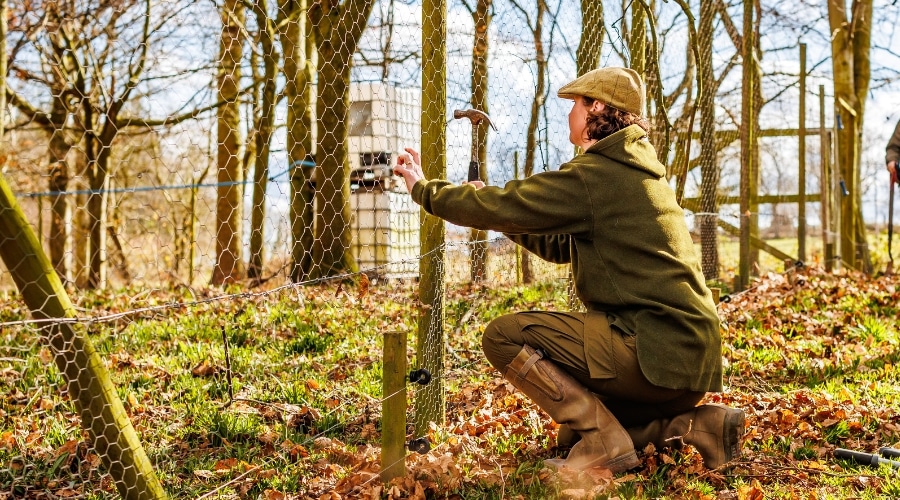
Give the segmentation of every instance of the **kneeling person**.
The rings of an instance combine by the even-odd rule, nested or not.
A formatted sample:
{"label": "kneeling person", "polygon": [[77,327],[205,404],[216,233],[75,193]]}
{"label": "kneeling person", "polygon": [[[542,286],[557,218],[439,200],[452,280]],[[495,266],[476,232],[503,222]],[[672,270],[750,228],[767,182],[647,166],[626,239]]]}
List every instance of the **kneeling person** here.
{"label": "kneeling person", "polygon": [[715,305],[703,278],[683,213],[665,177],[665,171],[649,141],[647,121],[641,117],[645,104],[645,89],[639,75],[630,69],[610,67],[594,70],[560,88],[558,96],[574,101],[568,117],[570,141],[584,151],[559,169],[508,182],[504,187],[484,186],[478,182],[457,186],[441,179],[425,180],[418,152],[408,148],[399,158],[394,172],[403,176],[413,199],[429,213],[461,226],[502,232],[518,244],[549,262],[572,264],[576,292],[588,312],[527,311],[505,315],[489,323],[483,338],[484,352],[490,363],[561,425],[560,440],[574,444],[565,460],[549,460],[551,465],[582,469],[601,465],[618,473],[641,465],[634,450],[651,442],[661,447],[677,438],[696,447],[708,468],[716,468],[739,456],[744,427],[743,411],[714,403],[697,406],[707,392],[722,391],[722,345]]}

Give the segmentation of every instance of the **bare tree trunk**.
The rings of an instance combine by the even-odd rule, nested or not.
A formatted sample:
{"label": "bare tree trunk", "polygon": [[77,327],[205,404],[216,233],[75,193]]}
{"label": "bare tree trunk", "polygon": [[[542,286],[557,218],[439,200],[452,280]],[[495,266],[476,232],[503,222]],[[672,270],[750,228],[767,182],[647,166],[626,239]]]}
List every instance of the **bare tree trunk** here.
{"label": "bare tree trunk", "polygon": [[836,155],[842,179],[850,196],[841,197],[841,231],[840,254],[843,261],[855,268],[868,272],[873,271],[868,255],[868,249],[861,209],[860,171],[862,126],[871,73],[870,53],[873,4],[872,0],[853,0],[849,17],[845,1],[828,0],[828,14],[831,31],[836,119],[840,120],[843,127],[838,130]]}
{"label": "bare tree trunk", "polygon": [[106,273],[106,241],[108,173],[107,169],[109,153],[107,149],[103,147],[102,141],[96,138],[88,137],[91,144],[87,147],[88,157],[88,173],[90,192],[87,202],[87,210],[90,247],[88,275],[86,286],[91,289],[101,289],[105,287],[107,278]]}
{"label": "bare tree trunk", "polygon": [[309,278],[312,266],[312,254],[314,231],[314,191],[308,173],[312,173],[312,132],[311,95],[313,36],[306,19],[307,1],[282,0],[282,15],[286,19],[280,39],[284,56],[285,94],[287,105],[287,151],[290,168],[291,196],[290,220],[292,240],[291,255],[292,259],[291,278],[292,282],[300,282]]}
{"label": "bare tree trunk", "polygon": [[630,55],[629,67],[639,73],[645,82],[647,78],[646,72],[647,68],[647,15],[645,9],[636,1],[631,4],[632,14],[632,23],[628,35],[628,43]]}
{"label": "bare tree trunk", "polygon": [[268,14],[267,0],[257,0],[254,5],[263,57],[264,75],[261,109],[256,133],[256,158],[254,170],[254,185],[250,243],[250,256],[248,268],[248,278],[259,281],[263,277],[266,209],[266,192],[269,173],[269,155],[273,131],[276,100],[276,80],[279,58],[274,46],[276,35],[274,26]]}
{"label": "bare tree trunk", "polygon": [[316,276],[330,276],[356,270],[356,266],[350,250],[351,236],[349,229],[351,220],[349,175],[350,167],[347,152],[349,97],[350,66],[346,66],[338,73],[334,60],[343,59],[328,43],[319,42],[318,92],[316,111],[318,122],[317,168],[316,179],[317,184],[316,201],[317,212],[316,237],[313,256]]}
{"label": "bare tree trunk", "polygon": [[718,205],[717,198],[720,176],[719,167],[716,160],[715,121],[715,110],[714,95],[715,79],[713,71],[713,25],[715,10],[713,2],[701,2],[698,32],[711,34],[708,36],[701,36],[698,41],[700,58],[699,65],[703,91],[699,104],[700,110],[700,156],[701,174],[700,211],[699,221],[701,240],[701,254],[702,272],[707,280],[717,279],[719,266],[717,233],[718,227]]}
{"label": "bare tree trunk", "polygon": [[[474,21],[474,35],[472,57],[472,107],[489,114],[488,87],[488,68],[489,32],[492,19],[493,0],[478,0],[474,11],[470,11]],[[485,279],[488,265],[487,231],[471,229],[470,234],[471,262],[470,275],[472,283],[479,283]],[[480,179],[487,184],[489,180],[487,146],[488,148],[488,125],[482,124],[475,127],[473,138],[477,145]]]}
{"label": "bare tree trunk", "polygon": [[[526,134],[526,146],[524,166],[524,177],[529,177],[534,173],[537,150],[537,134],[541,111],[546,93],[546,82],[547,62],[543,44],[543,24],[548,8],[545,0],[538,0],[534,23],[532,24],[529,12],[516,1],[511,1],[512,5],[520,11],[525,18],[532,35],[535,50],[536,70],[535,95],[531,103],[530,116]],[[522,275],[523,283],[528,284],[534,282],[534,275],[530,260],[530,255],[526,252],[522,253]]]}
{"label": "bare tree trunk", "polygon": [[751,248],[750,244],[751,232],[751,186],[754,176],[752,172],[753,168],[752,148],[757,139],[754,134],[756,129],[753,125],[755,101],[753,86],[755,85],[753,55],[755,48],[753,25],[753,0],[745,0],[743,7],[742,70],[742,103],[740,133],[741,148],[740,153],[741,170],[740,177],[740,234],[739,291],[744,289],[748,286],[751,269]]}
{"label": "bare tree trunk", "polygon": [[232,283],[242,278],[242,191],[241,183],[243,178],[239,153],[240,142],[239,82],[241,73],[242,43],[240,32],[244,17],[243,4],[238,0],[226,0],[221,14],[223,26],[221,36],[218,81],[218,94],[221,104],[217,109],[217,139],[218,187],[216,211],[216,260],[211,279],[213,285]]}
{"label": "bare tree trunk", "polygon": [[320,1],[310,7],[310,19],[313,25],[318,56],[318,76],[316,112],[317,118],[317,188],[316,203],[317,209],[316,236],[313,255],[315,276],[332,276],[346,272],[357,272],[357,265],[350,251],[351,235],[350,230],[351,214],[350,210],[349,165],[347,153],[348,138],[349,84],[353,55],[374,6],[374,0]]}
{"label": "bare tree trunk", "polygon": [[53,128],[48,146],[49,166],[48,186],[51,193],[50,198],[51,213],[48,246],[50,261],[63,283],[71,282],[69,255],[67,248],[68,236],[71,219],[69,201],[66,195],[60,194],[67,189],[70,176],[66,157],[70,147],[64,136],[64,129],[68,113],[64,103],[61,98],[53,98],[51,106],[51,121]]}
{"label": "bare tree trunk", "polygon": [[605,35],[603,2],[595,0],[581,0],[582,20],[582,32],[576,56],[577,75],[580,76],[599,66],[601,52]]}

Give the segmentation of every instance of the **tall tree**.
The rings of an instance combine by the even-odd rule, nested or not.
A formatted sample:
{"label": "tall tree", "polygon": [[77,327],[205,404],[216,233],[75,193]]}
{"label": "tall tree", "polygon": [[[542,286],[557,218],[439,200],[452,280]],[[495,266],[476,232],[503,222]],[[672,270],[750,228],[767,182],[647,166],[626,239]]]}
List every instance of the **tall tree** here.
{"label": "tall tree", "polygon": [[266,212],[266,192],[269,173],[269,160],[272,134],[273,136],[276,99],[276,80],[280,56],[276,48],[277,34],[277,20],[270,17],[267,0],[256,0],[248,3],[256,18],[258,34],[264,67],[261,98],[255,126],[255,151],[252,213],[250,239],[250,252],[248,268],[248,278],[255,281],[261,280],[264,266],[264,243]]}
{"label": "tall tree", "polygon": [[[538,146],[538,127],[546,93],[547,58],[544,47],[544,20],[549,10],[546,0],[537,0],[534,16],[522,5],[516,0],[511,0],[511,5],[522,14],[525,19],[533,41],[535,52],[535,91],[534,98],[531,102],[530,116],[526,134],[526,146],[524,166],[524,177],[530,177],[534,172]],[[535,279],[531,263],[530,255],[526,252],[522,254],[522,278],[524,283],[530,283]]]}
{"label": "tall tree", "polygon": [[870,57],[873,5],[872,0],[852,0],[848,16],[846,0],[828,0],[827,4],[829,24],[831,29],[831,41],[836,117],[842,124],[838,131],[836,157],[842,178],[850,195],[841,198],[841,234],[840,251],[843,260],[853,267],[872,272],[861,209],[862,199],[860,179],[861,145],[863,120],[866,100],[871,78],[871,66]]}
{"label": "tall tree", "polygon": [[[52,71],[47,71],[42,77],[51,92],[49,113],[38,109],[9,88],[3,96],[9,95],[10,103],[30,122],[40,127],[49,136],[47,158],[48,183],[51,212],[48,240],[49,260],[64,284],[71,280],[69,257],[68,227],[72,221],[68,198],[63,192],[67,189],[72,174],[67,156],[75,140],[69,128],[71,109],[69,102],[71,84],[75,75],[74,53],[69,50],[65,33],[70,32],[74,18],[73,14],[60,15],[61,4],[53,3],[47,5],[44,20],[58,28],[47,36],[47,47],[42,50],[53,55],[47,58]],[[39,38],[35,37],[35,43],[39,43]]]}
{"label": "tall tree", "polygon": [[317,48],[317,98],[316,105],[317,127],[316,183],[317,187],[316,202],[317,211],[316,232],[313,257],[314,274],[318,276],[330,276],[358,269],[350,250],[351,236],[350,228],[351,216],[349,198],[350,192],[349,179],[350,167],[348,155],[349,89],[353,57],[376,0],[319,0],[310,6],[309,13]]}
{"label": "tall tree", "polygon": [[[152,26],[150,1],[130,0],[124,3],[99,2],[89,5],[62,3],[49,3],[44,6],[42,22],[55,29],[37,29],[24,39],[31,40],[31,48],[42,63],[43,78],[29,70],[27,57],[16,72],[22,81],[46,86],[51,95],[49,112],[39,111],[21,96],[10,90],[11,100],[18,110],[49,133],[50,187],[55,193],[51,202],[53,213],[51,220],[51,261],[64,277],[69,274],[65,263],[68,208],[66,199],[58,193],[66,188],[71,175],[66,157],[79,135],[83,143],[80,149],[87,167],[86,172],[91,193],[87,196],[88,254],[89,265],[87,287],[104,287],[106,276],[105,240],[107,235],[106,220],[107,185],[114,142],[122,129],[120,118],[126,104],[130,103],[143,76],[152,34],[159,26]],[[68,132],[70,121],[73,134]]]}
{"label": "tall tree", "polygon": [[281,15],[283,19],[280,37],[284,62],[285,87],[284,92],[287,103],[287,129],[286,142],[291,182],[290,196],[291,258],[291,278],[295,283],[309,278],[312,268],[312,253],[314,232],[314,192],[309,173],[313,172],[312,115],[312,79],[314,40],[307,18],[307,0],[280,0]]}
{"label": "tall tree", "polygon": [[[467,1],[463,0],[463,4],[472,16],[474,24],[474,34],[472,50],[471,103],[473,108],[489,113],[488,88],[488,65],[489,35],[490,25],[494,15],[493,6],[493,0],[476,0],[474,7]],[[487,270],[488,254],[487,242],[488,234],[486,230],[470,229],[470,276],[473,283],[481,282],[485,278]],[[488,183],[489,175],[487,162],[488,130],[489,126],[485,124],[476,125],[472,138],[478,153],[479,177],[483,182]]]}
{"label": "tall tree", "polygon": [[216,260],[211,279],[211,284],[218,285],[234,282],[242,278],[243,268],[241,247],[242,193],[243,175],[239,153],[241,143],[239,102],[242,52],[242,41],[241,30],[244,25],[244,7],[240,0],[224,0],[221,12],[222,28],[221,32],[217,81],[219,106],[217,110],[217,140],[218,188],[216,210]]}
{"label": "tall tree", "polygon": [[[118,37],[118,32],[123,32],[140,23],[140,38],[131,46],[127,64],[114,64],[116,57],[111,57],[106,61],[98,61],[93,56],[93,51],[84,51],[85,59],[80,61],[75,87],[81,108],[78,118],[85,133],[85,154],[88,182],[90,191],[87,202],[90,248],[87,288],[101,288],[106,286],[106,258],[108,186],[110,175],[110,161],[113,151],[113,143],[121,130],[120,115],[140,82],[147,62],[147,54],[151,41],[151,0],[144,0],[142,13],[125,20],[124,26],[118,26],[119,20],[136,10],[118,5],[108,4],[104,13],[108,17],[109,43],[114,43]],[[112,55],[101,52],[101,58]],[[124,70],[120,75],[118,67]],[[134,8],[140,4],[135,1]]]}
{"label": "tall tree", "polygon": [[[73,253],[94,260],[93,286],[97,286],[105,272],[104,243],[96,240],[112,235],[115,244],[114,227],[104,223],[108,217],[101,201],[109,195],[105,189],[94,189],[93,196],[92,219],[83,224],[94,236],[75,240],[79,248],[70,249],[70,205],[74,196],[65,192],[72,180],[78,181],[85,177],[96,186],[106,184],[102,178],[121,174],[122,170],[112,168],[123,143],[140,148],[141,136],[157,126],[173,124],[196,117],[215,105],[159,120],[150,120],[132,114],[142,111],[141,101],[170,90],[165,84],[174,74],[147,67],[145,61],[164,45],[165,39],[182,26],[174,20],[185,3],[167,4],[148,11],[148,3],[141,0],[115,1],[98,0],[91,2],[49,2],[28,5],[16,4],[16,9],[32,9],[16,16],[14,60],[11,69],[16,83],[7,87],[7,95],[18,112],[16,127],[36,126],[48,134],[47,146],[51,217],[48,249],[54,267],[65,280],[71,275],[70,262]],[[38,19],[35,25],[24,24],[28,19]]]}
{"label": "tall tree", "polygon": [[[78,32],[77,26],[85,22],[80,13],[74,11],[73,5],[63,2],[51,2],[44,4],[40,21],[55,29],[46,29],[44,37],[33,31],[34,26],[18,25],[14,28],[26,38],[30,38],[38,53],[43,55],[46,70],[39,75],[32,75],[24,68],[14,64],[16,73],[35,82],[41,81],[50,90],[50,108],[48,113],[37,109],[24,98],[7,87],[10,102],[22,115],[49,135],[47,158],[48,183],[51,212],[48,240],[48,250],[50,261],[64,283],[71,281],[69,229],[71,214],[68,197],[64,193],[73,174],[67,157],[77,139],[72,132],[69,122],[72,109],[70,105],[71,89],[76,76],[77,61],[71,47],[73,34]],[[14,18],[21,20],[29,18],[23,12],[14,14]],[[29,31],[35,35],[28,36]]]}
{"label": "tall tree", "polygon": [[713,68],[713,43],[715,7],[712,2],[701,2],[698,32],[705,34],[697,40],[700,58],[698,62],[703,91],[699,101],[700,115],[700,162],[702,184],[700,194],[699,222],[701,237],[701,258],[702,272],[707,280],[717,279],[719,266],[717,241],[718,219],[718,208],[717,197],[720,174],[716,156],[717,146],[715,142],[715,113],[714,92],[715,80]]}

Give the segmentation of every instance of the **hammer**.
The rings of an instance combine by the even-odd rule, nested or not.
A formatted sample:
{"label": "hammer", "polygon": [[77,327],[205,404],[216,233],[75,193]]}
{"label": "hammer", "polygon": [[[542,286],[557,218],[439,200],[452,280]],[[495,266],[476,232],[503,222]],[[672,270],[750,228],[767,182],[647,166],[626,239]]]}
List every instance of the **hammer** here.
{"label": "hammer", "polygon": [[468,182],[480,180],[480,173],[478,157],[478,143],[477,128],[483,120],[496,131],[496,128],[487,114],[481,111],[472,108],[464,110],[454,110],[453,115],[454,119],[468,118],[472,125],[472,135],[471,158],[468,173]]}
{"label": "hammer", "polygon": [[895,184],[900,184],[900,178],[891,170],[890,177],[889,211],[888,234],[888,240],[887,244],[888,252],[888,263],[886,269],[885,274],[889,276],[893,274],[893,258],[892,251],[893,229],[893,216],[894,208]]}

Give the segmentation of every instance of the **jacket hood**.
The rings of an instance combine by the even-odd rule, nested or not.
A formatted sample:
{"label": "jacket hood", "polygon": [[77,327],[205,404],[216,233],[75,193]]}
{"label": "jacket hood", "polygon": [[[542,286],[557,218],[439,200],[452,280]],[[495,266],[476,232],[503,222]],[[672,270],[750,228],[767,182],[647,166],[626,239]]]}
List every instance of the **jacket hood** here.
{"label": "jacket hood", "polygon": [[663,178],[666,174],[666,168],[658,161],[655,149],[650,142],[644,129],[637,125],[631,125],[595,143],[585,152],[591,154],[597,154],[611,159],[628,167],[643,171],[657,178]]}

